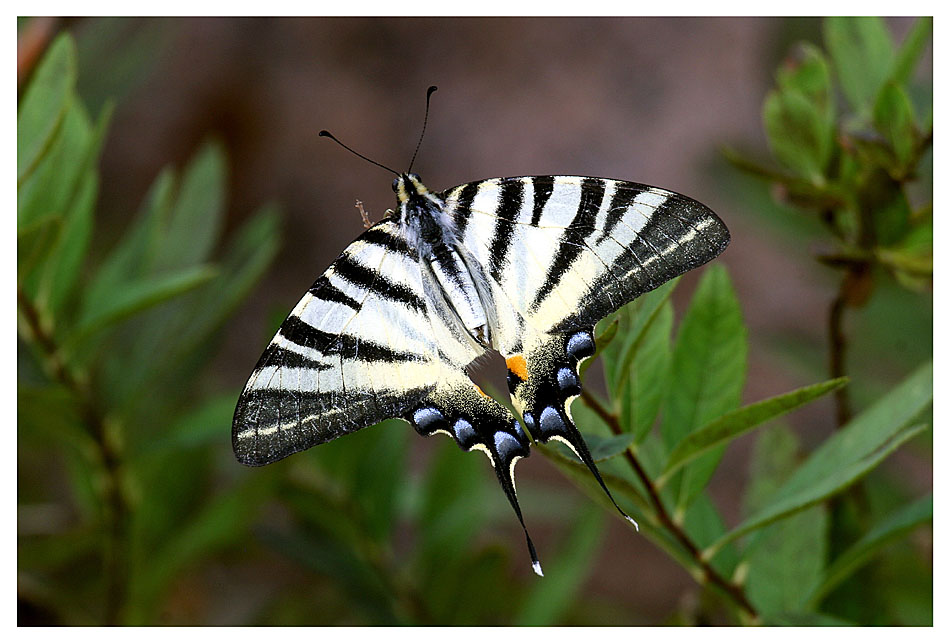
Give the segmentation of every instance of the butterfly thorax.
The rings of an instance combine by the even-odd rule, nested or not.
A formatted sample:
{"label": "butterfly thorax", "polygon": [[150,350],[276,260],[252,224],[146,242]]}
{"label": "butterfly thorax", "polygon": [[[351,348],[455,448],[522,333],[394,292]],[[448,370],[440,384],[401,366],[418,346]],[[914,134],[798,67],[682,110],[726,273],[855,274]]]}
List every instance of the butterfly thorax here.
{"label": "butterfly thorax", "polygon": [[467,333],[479,344],[490,347],[490,331],[484,302],[476,285],[479,280],[465,259],[464,249],[459,246],[456,236],[454,220],[444,211],[444,201],[437,195],[428,191],[416,174],[403,174],[393,181],[393,188],[396,193],[399,207],[399,222],[404,227],[407,237],[414,245],[425,273],[432,277],[446,301],[455,313]]}

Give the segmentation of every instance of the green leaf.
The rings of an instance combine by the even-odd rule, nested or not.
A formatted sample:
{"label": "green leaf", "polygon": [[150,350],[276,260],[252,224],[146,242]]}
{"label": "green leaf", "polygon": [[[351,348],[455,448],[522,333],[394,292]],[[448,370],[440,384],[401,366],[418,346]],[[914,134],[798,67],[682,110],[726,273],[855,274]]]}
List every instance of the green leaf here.
{"label": "green leaf", "polygon": [[891,72],[895,56],[893,40],[883,20],[877,17],[831,17],[825,19],[823,27],[825,44],[831,55],[837,76],[843,92],[855,111],[863,118],[869,117],[871,109],[880,90]]}
{"label": "green leaf", "polygon": [[92,237],[96,200],[98,193],[98,176],[94,171],[88,171],[72,204],[65,214],[65,223],[54,253],[44,267],[40,281],[38,300],[44,303],[44,307],[56,318],[67,300],[79,294],[74,287],[82,272],[82,265]]}
{"label": "green leaf", "polygon": [[763,108],[763,119],[770,148],[777,160],[791,170],[819,186],[825,182],[824,177],[833,148],[833,130],[829,128],[824,108],[816,104],[800,91],[791,89],[779,89],[768,93]]}
{"label": "green leaf", "polygon": [[111,119],[112,109],[110,104],[103,110],[93,130],[89,133],[79,166],[82,171],[65,205],[65,222],[62,239],[56,250],[54,259],[43,274],[39,296],[54,315],[60,313],[66,304],[78,298],[79,292],[74,286],[78,282],[92,237],[99,184],[98,162]]}
{"label": "green leaf", "polygon": [[181,184],[174,207],[169,214],[162,241],[151,267],[155,272],[192,266],[207,261],[220,233],[226,185],[226,170],[224,152],[220,144],[212,142],[204,145],[184,169]]}
{"label": "green leaf", "polygon": [[927,288],[931,285],[933,272],[933,227],[932,218],[925,221],[913,223],[911,229],[902,241],[889,248],[876,248],[875,253],[876,258],[884,265],[892,269],[898,279],[902,284],[915,290],[922,290]]}
{"label": "green leaf", "polygon": [[595,435],[585,436],[585,440],[588,445],[591,455],[596,462],[602,462],[622,454],[630,445],[634,443],[635,436],[629,433],[625,433],[620,435],[604,436]]}
{"label": "green leaf", "polygon": [[799,93],[810,102],[821,125],[818,135],[824,139],[823,145],[833,145],[830,139],[834,136],[835,118],[834,97],[829,66],[821,50],[810,43],[803,43],[795,60],[787,62],[778,72],[777,77],[778,86],[783,91]]}
{"label": "green leaf", "polygon": [[574,526],[565,543],[546,570],[544,582],[535,582],[516,618],[516,625],[533,626],[550,626],[562,623],[566,612],[576,597],[584,581],[591,573],[591,564],[603,536],[604,517],[602,512],[591,504],[587,509],[573,521]]}
{"label": "green leaf", "polygon": [[629,368],[618,389],[620,396],[620,421],[625,430],[633,432],[635,443],[641,443],[653,426],[671,384],[672,353],[671,340],[673,321],[672,302],[666,301],[651,318],[641,334],[635,353],[635,359]]}
{"label": "green leaf", "polygon": [[890,80],[901,85],[905,84],[909,81],[916,66],[931,37],[933,26],[933,17],[922,17],[917,19],[905,38],[894,59],[894,63],[889,76]]}
{"label": "green leaf", "polygon": [[[822,573],[827,552],[828,526],[827,508],[817,505],[807,510],[767,526],[757,533],[744,552],[743,564],[748,571],[745,582],[746,592],[750,600],[764,616],[802,609],[807,593]],[[779,426],[760,435],[753,452],[751,463],[752,480],[748,488],[746,505],[754,511],[762,505],[762,496],[767,495],[783,484],[795,468],[798,443],[792,432]]]}
{"label": "green leaf", "polygon": [[17,222],[21,225],[52,213],[63,215],[70,206],[89,166],[90,159],[97,150],[95,138],[96,132],[88,115],[80,103],[76,101],[70,104],[47,151],[37,164],[33,172],[18,186],[17,211]]}
{"label": "green leaf", "polygon": [[[665,445],[670,449],[695,430],[739,405],[745,378],[747,346],[745,329],[738,301],[727,272],[722,265],[713,265],[705,271],[681,323],[674,348],[671,381],[675,382],[666,401],[661,431]],[[722,454],[721,447],[697,459],[684,470],[677,494],[677,512],[682,512],[695,494],[705,486],[715,469]]]}
{"label": "green leaf", "polygon": [[[216,332],[264,272],[277,251],[279,215],[275,207],[266,207],[237,231],[218,266],[218,275],[199,288],[158,309],[149,312],[138,325],[134,334],[126,333],[117,338],[116,344],[129,347],[120,351],[112,350],[107,368],[117,383],[108,392],[114,404],[131,412],[141,412],[152,416],[169,412],[168,408],[134,408],[130,405],[149,405],[174,403],[175,399],[157,400],[145,392],[155,386],[185,386],[200,372],[218,346],[220,335]],[[153,360],[154,354],[162,354],[162,361]]]}
{"label": "green leaf", "polygon": [[76,344],[94,333],[134,315],[163,303],[210,281],[218,273],[213,266],[197,266],[192,268],[187,268],[174,273],[142,279],[116,291],[108,302],[104,302],[99,308],[84,308],[73,334],[68,340],[70,344]]}
{"label": "green leaf", "polygon": [[657,483],[660,487],[667,478],[684,465],[711,449],[728,442],[762,424],[802,406],[846,384],[848,378],[840,378],[805,387],[755,403],[727,413],[682,439],[671,452],[663,474]]}
{"label": "green leaf", "polygon": [[825,596],[876,556],[888,545],[908,534],[918,527],[931,521],[933,516],[933,497],[931,493],[908,505],[900,508],[873,527],[857,542],[844,552],[829,566],[819,584],[810,590],[806,603],[811,606],[817,606]]}
{"label": "green leaf", "polygon": [[[697,546],[702,548],[714,542],[726,532],[726,526],[719,511],[707,492],[699,491],[682,518],[682,527]],[[710,562],[714,568],[726,577],[731,577],[738,562],[738,555],[733,547],[725,547],[716,553]]]}
{"label": "green leaf", "polygon": [[899,385],[823,443],[774,494],[767,505],[745,520],[707,550],[706,555],[715,552],[720,547],[747,533],[779,519],[805,509],[846,488],[867,474],[902,444],[925,429],[927,425],[906,426],[931,404],[933,396],[933,364],[927,363],[919,368]]}
{"label": "green leaf", "polygon": [[916,149],[916,139],[915,118],[909,96],[901,87],[893,82],[888,82],[883,88],[879,94],[874,106],[873,115],[874,124],[891,146],[898,164],[898,171],[902,173],[908,171]]}
{"label": "green leaf", "polygon": [[176,179],[173,171],[165,168],[151,185],[135,222],[124,235],[97,272],[87,291],[87,299],[97,303],[92,306],[97,307],[99,303],[108,301],[112,294],[128,281],[147,273],[148,260],[154,249],[159,243],[163,223],[174,202]]}
{"label": "green leaf", "polygon": [[637,299],[620,310],[616,319],[618,324],[617,339],[603,353],[605,372],[609,391],[616,392],[613,397],[622,397],[620,391],[626,378],[629,374],[638,351],[644,340],[644,336],[671,295],[680,278],[675,278]]}
{"label": "green leaf", "polygon": [[18,106],[17,123],[17,183],[18,187],[28,178],[50,146],[73,98],[73,91],[76,81],[76,61],[75,46],[70,36],[64,33],[55,39],[39,64]]}
{"label": "green leaf", "polygon": [[36,267],[45,260],[58,241],[62,229],[63,219],[60,215],[49,214],[32,221],[26,225],[20,225],[17,229],[17,279],[18,283],[22,282]]}
{"label": "green leaf", "polygon": [[769,500],[794,471],[799,462],[799,441],[795,433],[783,424],[779,423],[764,430],[757,436],[749,463],[749,481],[744,492],[743,503],[743,514],[749,515],[765,507]]}

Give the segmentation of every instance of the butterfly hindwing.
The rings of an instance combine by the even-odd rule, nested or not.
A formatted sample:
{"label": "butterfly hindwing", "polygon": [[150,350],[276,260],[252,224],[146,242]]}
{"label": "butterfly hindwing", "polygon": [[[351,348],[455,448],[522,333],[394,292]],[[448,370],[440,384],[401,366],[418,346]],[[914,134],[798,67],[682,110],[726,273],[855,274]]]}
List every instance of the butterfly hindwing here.
{"label": "butterfly hindwing", "polygon": [[571,417],[570,404],[582,391],[577,366],[594,353],[593,327],[599,320],[645,292],[717,256],[729,242],[728,230],[711,210],[691,198],[658,188],[618,180],[565,176],[498,178],[459,186],[445,192],[446,209],[456,221],[463,246],[480,266],[494,305],[496,347],[506,359],[510,394],[534,439],[544,442],[554,439],[566,443],[584,463],[610,497],[586,444]]}

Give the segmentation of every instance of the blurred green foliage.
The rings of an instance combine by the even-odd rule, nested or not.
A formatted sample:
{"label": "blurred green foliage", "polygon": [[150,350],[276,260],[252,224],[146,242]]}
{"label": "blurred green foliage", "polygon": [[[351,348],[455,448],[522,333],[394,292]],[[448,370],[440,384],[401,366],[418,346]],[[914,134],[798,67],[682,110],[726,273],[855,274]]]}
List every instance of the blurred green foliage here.
{"label": "blurred green foliage", "polygon": [[[484,462],[438,440],[420,468],[411,451],[418,441],[401,421],[388,421],[266,468],[249,470],[235,464],[227,441],[237,391],[209,388],[202,376],[215,352],[218,331],[267,268],[279,245],[279,214],[268,205],[223,241],[227,164],[223,147],[210,141],[181,170],[165,169],[155,180],[134,223],[103,258],[91,253],[100,155],[110,113],[108,102],[93,119],[77,93],[76,50],[68,35],[54,39],[20,98],[18,116],[18,591],[21,624],[165,624],[171,603],[187,601],[195,622],[286,624],[596,624],[601,609],[581,592],[614,510],[578,459],[557,444],[537,449],[593,500],[575,505],[557,491],[522,488],[523,503],[563,529],[559,545],[542,547],[546,578],[531,576],[519,541],[484,536],[485,525],[517,527]],[[930,566],[907,539],[932,518],[932,497],[910,498],[874,470],[890,453],[929,427],[933,366],[924,364],[808,454],[787,427],[777,422],[760,434],[753,453],[740,524],[729,527],[709,497],[708,484],[729,442],[822,396],[846,389],[847,378],[835,378],[741,407],[749,347],[741,307],[725,267],[707,267],[675,330],[671,281],[598,324],[598,355],[584,366],[604,369],[608,397],[588,391],[571,407],[607,482],[646,536],[691,574],[704,589],[700,613],[671,616],[671,623],[712,619],[751,624],[930,623]],[[846,256],[886,268],[907,286],[919,288],[929,273],[919,269],[929,223],[904,204],[903,187],[916,173],[930,126],[901,90],[930,31],[923,21],[899,51],[884,52],[886,31],[864,21],[834,20],[826,24],[831,64],[816,47],[805,47],[800,65],[782,70],[763,111],[773,151],[785,170],[767,172],[798,202],[832,207],[828,223]],[[866,529],[837,541],[830,500],[855,487],[867,489]],[[228,593],[231,576],[258,577],[264,568],[288,579],[235,597],[236,613],[208,617],[206,595]],[[872,570],[859,599],[889,606],[869,616],[840,599],[849,581]],[[838,82],[854,109],[843,127],[836,108],[832,74],[861,74]],[[841,135],[875,126],[880,138]],[[880,60],[888,72],[866,71],[868,59]],[[883,191],[872,186],[881,172],[888,176]]]}

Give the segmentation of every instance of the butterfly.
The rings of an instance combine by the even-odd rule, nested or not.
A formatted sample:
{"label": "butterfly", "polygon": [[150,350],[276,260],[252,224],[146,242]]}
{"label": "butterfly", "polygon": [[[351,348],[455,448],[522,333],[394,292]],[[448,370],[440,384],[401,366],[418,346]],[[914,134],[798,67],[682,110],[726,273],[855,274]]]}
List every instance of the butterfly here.
{"label": "butterfly", "polygon": [[[730,240],[728,229],[708,207],[679,193],[627,181],[580,176],[532,176],[484,179],[432,193],[412,171],[397,174],[392,184],[398,207],[358,237],[314,283],[283,322],[254,369],[237,403],[232,430],[233,448],[238,461],[251,466],[265,465],[389,418],[404,418],[422,435],[446,434],[463,450],[484,452],[524,531],[534,571],[543,574],[518,502],[513,473],[518,460],[528,456],[531,442],[561,441],[583,462],[623,516],[636,524],[614,501],[571,415],[571,402],[582,392],[578,365],[595,354],[594,324],[640,295],[720,255]],[[466,367],[491,349],[505,357],[509,393],[520,418],[485,393],[466,375]]]}

